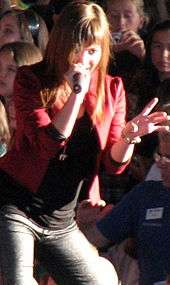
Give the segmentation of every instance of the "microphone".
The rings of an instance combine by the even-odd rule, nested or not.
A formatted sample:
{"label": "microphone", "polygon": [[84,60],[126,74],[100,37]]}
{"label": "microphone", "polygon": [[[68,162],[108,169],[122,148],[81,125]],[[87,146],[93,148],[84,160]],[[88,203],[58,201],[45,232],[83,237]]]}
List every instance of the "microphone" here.
{"label": "microphone", "polygon": [[80,81],[81,73],[77,72],[73,75],[73,84],[74,82],[73,86],[73,90],[75,94],[77,94],[81,92],[82,88],[80,85]]}

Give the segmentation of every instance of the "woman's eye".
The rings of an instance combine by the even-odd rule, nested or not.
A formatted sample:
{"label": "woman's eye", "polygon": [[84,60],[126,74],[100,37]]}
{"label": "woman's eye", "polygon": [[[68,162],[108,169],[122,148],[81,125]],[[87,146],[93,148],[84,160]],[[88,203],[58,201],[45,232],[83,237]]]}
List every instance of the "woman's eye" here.
{"label": "woman's eye", "polygon": [[97,51],[95,49],[91,49],[87,52],[91,55],[93,54]]}

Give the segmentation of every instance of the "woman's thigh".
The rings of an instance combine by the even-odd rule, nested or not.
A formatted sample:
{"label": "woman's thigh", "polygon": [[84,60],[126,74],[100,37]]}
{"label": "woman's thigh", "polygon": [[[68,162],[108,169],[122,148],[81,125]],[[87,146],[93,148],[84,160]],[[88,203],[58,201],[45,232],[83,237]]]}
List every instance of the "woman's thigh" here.
{"label": "woman's thigh", "polygon": [[[64,234],[59,237],[55,235],[46,238],[38,244],[37,251],[39,262],[44,266],[54,279],[59,285],[106,285],[106,278],[110,273],[111,279],[107,283],[107,285],[116,285],[117,277],[113,267],[109,263],[109,267],[104,261],[103,264],[96,251],[81,232],[77,229]],[[113,268],[113,273],[111,268],[111,267]]]}
{"label": "woman's thigh", "polygon": [[28,285],[37,284],[33,278],[33,271],[34,249],[34,237],[30,229],[25,225],[21,222],[5,217],[1,215],[0,220],[0,261],[2,273],[4,280],[4,285]]}

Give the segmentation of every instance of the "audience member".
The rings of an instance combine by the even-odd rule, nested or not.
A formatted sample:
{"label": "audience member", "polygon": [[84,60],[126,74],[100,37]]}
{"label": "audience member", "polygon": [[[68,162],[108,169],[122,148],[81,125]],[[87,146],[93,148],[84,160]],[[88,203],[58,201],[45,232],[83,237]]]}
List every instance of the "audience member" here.
{"label": "audience member", "polygon": [[15,110],[13,96],[13,87],[14,81],[17,71],[17,70],[20,66],[33,64],[42,60],[41,50],[32,43],[24,42],[12,42],[7,44],[6,44],[0,48],[0,94],[4,102],[5,107],[8,115],[9,124],[11,135],[12,136],[14,131],[16,130],[16,125]]}
{"label": "audience member", "polygon": [[34,1],[24,0],[20,0],[19,2],[18,0],[17,7],[19,7],[21,9],[32,9],[42,17],[45,21],[49,31],[50,32],[53,26],[54,22],[57,18],[57,17],[65,6],[71,2],[86,2],[82,0],[61,0],[63,1],[57,0],[40,0]]}
{"label": "audience member", "polygon": [[17,41],[31,42],[35,44],[35,45],[39,47],[43,55],[44,55],[45,50],[48,42],[48,31],[45,23],[43,19],[35,12],[31,10],[22,11],[18,11],[13,9],[4,13],[0,18],[0,46],[4,45],[6,43]]}
{"label": "audience member", "polygon": [[140,71],[143,67],[143,61],[145,57],[145,46],[144,39],[146,36],[146,28],[148,21],[148,17],[145,12],[143,0],[106,0],[106,9],[108,17],[110,23],[110,27],[112,34],[112,56],[110,62],[109,69],[109,73],[114,76],[120,76],[123,80],[123,81],[127,95],[127,120],[130,120],[139,113],[138,106],[138,98],[131,88],[130,88],[134,75]]}
{"label": "audience member", "polygon": [[[137,245],[137,255],[140,275],[139,280],[139,284],[144,285],[165,284],[170,271],[169,267],[170,261],[170,256],[169,252],[170,244],[170,233],[169,229],[170,211],[169,209],[170,199],[170,133],[167,128],[167,131],[163,131],[159,133],[159,147],[155,157],[157,165],[160,169],[162,177],[162,181],[146,181],[138,185],[130,192],[126,195],[118,205],[112,208],[112,210],[97,222],[97,227],[94,226],[88,233],[88,239],[99,248],[108,246],[112,243],[119,243],[129,237],[135,238]],[[170,105],[164,108],[169,115],[170,113]],[[170,127],[170,120],[168,124]]]}
{"label": "audience member", "polygon": [[1,15],[6,11],[10,9],[10,3],[11,5],[10,0],[0,0],[0,15]]}
{"label": "audience member", "polygon": [[[168,78],[161,82],[157,90],[157,95],[160,99],[159,101],[158,108],[159,106],[163,106],[165,107],[161,109],[164,109],[168,108],[169,102],[169,98],[170,82],[170,78]],[[145,179],[148,180],[162,180],[161,175],[159,168],[158,168],[156,163],[153,163],[147,174]],[[153,147],[154,152],[156,149],[156,145],[154,149]]]}
{"label": "audience member", "polygon": [[142,62],[145,56],[145,45],[143,40],[141,36],[141,32],[144,28],[144,24],[148,21],[144,11],[144,5],[143,0],[106,0],[106,8],[107,14],[110,24],[112,34],[113,48],[114,55],[113,56],[113,60],[115,57],[115,64],[111,60],[110,71],[111,75],[118,75],[122,77],[126,87],[126,84],[128,88],[128,82],[131,78],[136,70],[141,67]]}
{"label": "audience member", "polygon": [[[146,48],[145,67],[142,72],[137,74],[133,81],[131,85],[131,89],[139,98],[138,106],[141,110],[145,104],[152,98],[157,94],[157,90],[161,82],[165,80],[166,78],[170,78],[170,48],[169,50],[170,42],[170,20],[166,20],[159,23],[154,26],[148,37],[147,42]],[[158,97],[160,100],[160,96],[158,93]]]}
{"label": "audience member", "polygon": [[[129,89],[131,94],[135,94],[138,99],[137,105],[136,112],[139,112],[148,101],[156,95],[159,99],[161,105],[167,101],[168,86],[163,87],[164,83],[162,82],[170,77],[170,20],[166,20],[156,24],[153,28],[148,37],[146,48],[146,55],[145,60],[144,67],[138,74],[137,72],[130,83],[129,81]],[[156,137],[152,133],[152,137],[144,139],[142,143],[144,145],[140,145],[141,151],[136,147],[136,155],[140,160],[141,165],[141,154],[143,159],[149,162],[148,158],[145,154],[145,150],[150,149],[150,158],[152,158],[154,152],[157,145],[157,141]],[[156,179],[160,179],[159,171],[155,165],[151,169],[152,172],[146,176],[146,180],[156,177]],[[145,173],[146,175],[148,170],[147,168]],[[133,166],[133,160],[132,162],[132,168]],[[151,147],[151,142],[152,144],[152,150]]]}

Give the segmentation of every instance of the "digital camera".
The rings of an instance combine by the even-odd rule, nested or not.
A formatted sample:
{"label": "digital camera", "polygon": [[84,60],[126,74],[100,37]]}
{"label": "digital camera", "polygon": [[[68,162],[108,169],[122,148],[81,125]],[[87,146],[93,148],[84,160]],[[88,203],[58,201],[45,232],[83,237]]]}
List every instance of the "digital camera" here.
{"label": "digital camera", "polygon": [[112,34],[112,38],[115,43],[116,43],[120,42],[122,36],[122,32],[113,32]]}

